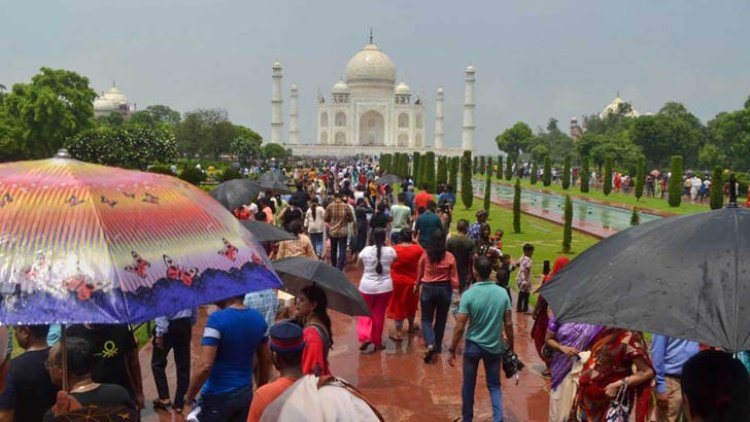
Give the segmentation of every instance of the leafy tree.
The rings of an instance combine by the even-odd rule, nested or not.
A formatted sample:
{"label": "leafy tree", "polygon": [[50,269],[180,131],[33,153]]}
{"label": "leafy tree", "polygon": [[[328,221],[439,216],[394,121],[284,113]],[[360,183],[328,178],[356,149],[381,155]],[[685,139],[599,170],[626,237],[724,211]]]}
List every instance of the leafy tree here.
{"label": "leafy tree", "polygon": [[125,119],[121,113],[117,112],[112,112],[106,116],[101,116],[96,119],[98,123],[106,126],[115,127],[123,125],[125,123]]}
{"label": "leafy tree", "polygon": [[639,211],[637,207],[633,207],[631,216],[630,225],[632,226],[636,226],[640,224],[640,215]]}
{"label": "leafy tree", "polygon": [[716,145],[712,144],[706,144],[701,150],[699,154],[698,161],[699,165],[703,168],[713,168],[716,166],[720,166],[727,161],[727,156]]}
{"label": "leafy tree", "polygon": [[589,165],[589,159],[587,155],[582,158],[581,179],[581,184],[580,189],[581,193],[589,193],[589,180],[591,172]]}
{"label": "leafy tree", "polygon": [[550,152],[548,147],[544,145],[537,145],[531,149],[531,157],[533,161],[538,162],[543,162],[544,158],[550,155]]}
{"label": "leafy tree", "polygon": [[712,210],[719,209],[723,208],[724,205],[723,200],[723,170],[721,166],[716,166],[713,171],[711,188],[710,193],[710,207]]}
{"label": "leafy tree", "polygon": [[709,121],[707,126],[708,140],[709,144],[715,145],[722,152],[726,154],[726,162],[717,164],[723,164],[730,168],[743,169],[750,169],[750,98],[749,96],[743,109],[727,113],[719,113],[713,120]]}
{"label": "leafy tree", "polygon": [[500,150],[506,152],[507,155],[513,159],[508,161],[517,161],[521,151],[527,148],[528,143],[533,139],[533,132],[527,124],[523,122],[517,122],[514,126],[506,130],[501,134],[496,137],[496,142]]}
{"label": "leafy tree", "polygon": [[268,143],[262,146],[262,151],[263,157],[267,159],[274,158],[280,161],[284,160],[289,156],[289,152],[282,145],[274,143]]}
{"label": "leafy tree", "polygon": [[194,185],[199,185],[206,180],[207,176],[203,171],[193,167],[189,167],[182,171],[182,172],[179,176],[179,178],[188,182]]}
{"label": "leafy tree", "polygon": [[450,172],[449,183],[455,192],[458,187],[457,185],[458,181],[458,176],[460,164],[460,157],[450,157]]}
{"label": "leafy tree", "polygon": [[443,185],[447,184],[448,180],[448,157],[442,156],[438,158],[437,169],[436,183],[439,185]]}
{"label": "leafy tree", "polygon": [[230,152],[232,140],[236,137],[236,127],[229,121],[226,110],[220,109],[199,109],[185,114],[184,121],[178,125],[175,132],[178,145],[182,152],[190,157],[201,156],[209,156],[216,160],[222,155]]}
{"label": "leafy tree", "polygon": [[47,158],[52,156],[66,141],[92,126],[93,116],[93,101],[96,97],[95,91],[90,88],[88,79],[72,71],[42,67],[39,73],[33,76],[29,84],[20,83],[13,85],[11,92],[3,100],[4,115],[13,120],[13,125],[22,129],[18,132],[20,136],[20,148],[29,158]]}
{"label": "leafy tree", "polygon": [[429,151],[424,155],[425,161],[424,178],[423,183],[427,183],[429,186],[429,192],[436,192],[436,179],[435,158],[435,154],[433,151]]}
{"label": "leafy tree", "polygon": [[535,161],[532,165],[531,173],[530,178],[530,183],[535,186],[538,180],[538,167],[536,162]]}
{"label": "leafy tree", "polygon": [[461,166],[461,196],[462,202],[467,209],[472,208],[473,198],[472,175],[472,156],[471,151],[464,151]]}
{"label": "leafy tree", "polygon": [[568,155],[566,155],[564,161],[564,165],[562,179],[562,188],[565,190],[569,189],[570,185],[571,173],[571,157]]}
{"label": "leafy tree", "polygon": [[501,180],[503,176],[503,156],[499,154],[496,169],[496,179]]}
{"label": "leafy tree", "polygon": [[176,111],[165,105],[151,105],[146,108],[145,111],[153,119],[157,122],[167,124],[171,126],[176,126],[180,123],[181,119],[180,113]]}
{"label": "leafy tree", "polygon": [[605,165],[603,177],[603,193],[608,196],[611,193],[612,189],[613,161],[613,157],[607,157],[605,161]]}
{"label": "leafy tree", "polygon": [[681,203],[682,192],[683,156],[672,156],[671,173],[668,183],[668,202],[671,207],[679,207]]}
{"label": "leafy tree", "polygon": [[550,155],[548,155],[544,157],[544,165],[543,184],[546,188],[547,187],[551,185],[552,178],[551,180],[552,175],[551,166],[551,160],[549,156]]}
{"label": "leafy tree", "polygon": [[263,153],[261,148],[262,142],[262,138],[258,134],[247,128],[236,126],[236,135],[230,145],[230,152],[243,166],[248,165],[253,161],[262,157]]}
{"label": "leafy tree", "polygon": [[645,155],[651,160],[653,165],[660,167],[665,166],[671,154],[676,153],[685,157],[689,157],[688,162],[691,166],[697,164],[697,156],[702,139],[703,127],[700,121],[681,104],[676,102],[667,102],[656,115],[643,117],[635,119],[630,136],[634,144],[639,146]]}
{"label": "leafy tree", "polygon": [[645,161],[644,157],[639,157],[638,164],[636,172],[635,189],[635,193],[634,191],[635,196],[638,200],[642,197],[644,188],[645,178]]}
{"label": "leafy tree", "polygon": [[521,233],[521,189],[520,178],[516,178],[514,186],[513,212],[513,227],[514,233]]}
{"label": "leafy tree", "polygon": [[72,156],[79,160],[118,167],[138,169],[145,171],[149,165],[158,161],[163,162],[168,162],[177,158],[178,154],[174,137],[167,131],[142,127],[100,127],[91,129],[76,136],[67,142],[67,147]]}
{"label": "leafy tree", "polygon": [[572,242],[572,229],[573,209],[572,202],[569,195],[566,195],[565,199],[564,214],[564,220],[563,243],[562,241],[563,249],[563,253],[567,254],[571,252]]}
{"label": "leafy tree", "polygon": [[489,170],[486,172],[483,205],[484,210],[489,212],[491,203],[491,195],[492,179],[491,181],[492,174],[491,170],[492,164],[492,158],[488,157],[487,165]]}

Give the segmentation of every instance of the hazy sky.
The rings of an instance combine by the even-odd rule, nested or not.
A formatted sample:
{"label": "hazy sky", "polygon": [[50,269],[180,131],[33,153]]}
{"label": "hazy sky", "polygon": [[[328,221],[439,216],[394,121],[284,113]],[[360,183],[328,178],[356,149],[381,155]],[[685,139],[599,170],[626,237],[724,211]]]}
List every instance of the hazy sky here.
{"label": "hazy sky", "polygon": [[288,125],[288,87],[295,82],[300,88],[300,139],[312,143],[315,131],[315,103],[318,90],[327,97],[350,57],[366,44],[369,28],[374,27],[376,44],[395,61],[398,73],[424,101],[427,112],[427,143],[432,142],[435,89],[445,88],[446,145],[460,146],[464,67],[473,62],[477,69],[476,148],[494,147],[494,136],[521,119],[536,129],[554,116],[566,130],[569,117],[597,112],[618,93],[642,112],[656,111],[668,100],[680,101],[704,121],[721,111],[739,108],[750,92],[750,0],[677,1],[669,0],[549,0],[490,1],[344,0],[237,0],[3,0],[0,6],[0,83],[7,85],[27,81],[42,66],[71,69],[88,77],[95,91],[107,90],[113,81],[140,107],[162,103],[182,112],[198,108],[220,107],[228,110],[231,120],[251,127],[268,139],[270,127],[271,64],[277,57],[284,66],[285,121]]}

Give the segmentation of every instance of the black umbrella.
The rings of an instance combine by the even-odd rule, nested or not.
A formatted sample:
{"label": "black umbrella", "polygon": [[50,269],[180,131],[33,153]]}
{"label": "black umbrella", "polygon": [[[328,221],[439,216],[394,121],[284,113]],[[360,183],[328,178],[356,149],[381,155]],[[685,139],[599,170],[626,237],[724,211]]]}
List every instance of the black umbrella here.
{"label": "black umbrella", "polygon": [[297,237],[291,233],[286,231],[271,224],[265,222],[254,220],[240,220],[241,224],[253,235],[256,241],[261,242],[271,242],[297,239]]}
{"label": "black umbrella", "polygon": [[377,180],[377,184],[380,185],[388,184],[389,185],[395,185],[401,183],[403,179],[395,175],[391,174],[388,174],[381,177]]}
{"label": "black umbrella", "polygon": [[220,184],[209,192],[211,196],[222,204],[228,210],[233,211],[243,205],[249,204],[255,200],[262,189],[259,184],[247,179],[234,179]]}
{"label": "black umbrella", "polygon": [[330,265],[320,261],[303,257],[290,257],[272,261],[272,266],[282,280],[287,292],[296,296],[302,288],[314,284],[325,290],[328,301],[328,306],[332,309],[351,316],[369,316],[370,312],[360,293],[342,271]]}
{"label": "black umbrella", "polygon": [[583,322],[649,332],[693,340],[732,351],[750,350],[750,208],[727,208],[719,210],[686,216],[666,218],[628,229],[612,236],[585,251],[540,290],[560,321]]}
{"label": "black umbrella", "polygon": [[284,194],[292,192],[286,184],[286,178],[273,171],[270,171],[265,173],[258,179],[258,183],[264,191],[269,190],[275,195],[278,194]]}

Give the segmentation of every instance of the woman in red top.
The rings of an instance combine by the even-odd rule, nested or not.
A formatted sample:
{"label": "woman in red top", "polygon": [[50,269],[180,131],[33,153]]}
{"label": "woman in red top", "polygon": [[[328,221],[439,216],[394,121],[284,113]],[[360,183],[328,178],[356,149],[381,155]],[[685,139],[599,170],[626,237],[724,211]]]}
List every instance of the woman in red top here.
{"label": "woman in red top", "polygon": [[446,251],[446,241],[444,232],[436,230],[433,235],[418,263],[418,268],[416,284],[413,291],[417,292],[422,287],[420,298],[420,303],[422,311],[422,328],[426,351],[424,358],[424,363],[430,363],[435,353],[440,353],[442,349],[442,344],[448,313],[451,303],[453,290],[458,290],[458,273],[455,258],[450,252]]}
{"label": "woman in red top", "polygon": [[303,328],[303,338],[305,342],[302,358],[302,372],[307,375],[311,374],[317,376],[330,375],[328,356],[333,341],[330,318],[327,313],[327,298],[325,293],[319,286],[311,285],[302,289],[296,300],[297,314],[297,321]]}
{"label": "woman in red top", "polygon": [[395,341],[401,341],[403,337],[403,320],[408,319],[408,333],[414,332],[415,328],[414,321],[418,305],[419,297],[414,290],[414,285],[417,278],[417,264],[424,251],[419,244],[413,242],[412,230],[405,228],[399,232],[400,243],[393,247],[396,252],[397,258],[391,266],[391,276],[393,283],[393,292],[387,310],[387,318],[395,320],[396,334],[390,337]]}

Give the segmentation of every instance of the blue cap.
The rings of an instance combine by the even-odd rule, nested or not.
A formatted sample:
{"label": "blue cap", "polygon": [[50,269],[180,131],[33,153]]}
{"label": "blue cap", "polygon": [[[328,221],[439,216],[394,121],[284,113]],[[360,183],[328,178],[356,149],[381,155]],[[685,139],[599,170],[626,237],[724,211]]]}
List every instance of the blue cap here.
{"label": "blue cap", "polygon": [[288,321],[285,321],[274,324],[270,329],[269,335],[270,337],[270,349],[276,352],[297,352],[303,350],[305,345],[303,338],[303,330],[299,325]]}

